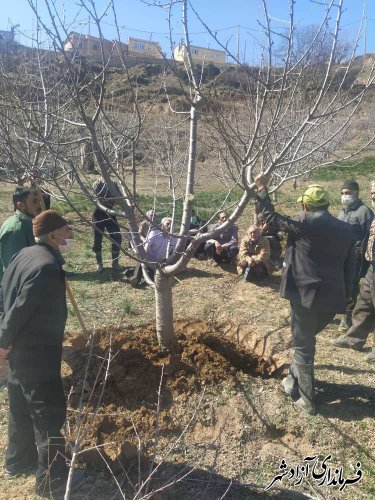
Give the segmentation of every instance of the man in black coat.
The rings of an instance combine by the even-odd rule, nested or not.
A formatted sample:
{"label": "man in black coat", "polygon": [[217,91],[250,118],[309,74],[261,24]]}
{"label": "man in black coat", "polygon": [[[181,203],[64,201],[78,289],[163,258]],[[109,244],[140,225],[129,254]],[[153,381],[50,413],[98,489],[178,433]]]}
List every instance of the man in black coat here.
{"label": "man in black coat", "polygon": [[[115,215],[109,214],[97,204],[92,214],[94,227],[94,244],[92,249],[95,254],[97,265],[97,273],[103,272],[102,243],[104,232],[106,229],[112,243],[111,249],[112,253],[112,269],[117,272],[121,272],[122,268],[119,264],[119,258],[122,239],[120,228]],[[93,190],[100,204],[104,207],[112,210],[118,199],[121,195],[119,185],[114,181],[114,189],[118,192],[113,194],[102,177],[93,183]]]}
{"label": "man in black coat", "polygon": [[[64,262],[61,252],[70,247],[72,242],[72,232],[66,220],[50,209],[33,218],[33,232],[37,245],[23,249],[12,259],[1,282],[0,337],[0,357],[8,357],[10,367],[8,381],[9,404],[8,443],[5,460],[6,472],[11,476],[36,471],[35,492],[41,496],[57,493],[65,488],[68,469],[65,460],[65,441],[60,431],[66,419],[66,404],[60,372],[61,366],[63,337],[67,314],[65,283],[65,276],[62,266]],[[73,487],[80,481],[80,473],[73,478]]]}
{"label": "man in black coat", "polygon": [[280,230],[288,233],[288,237],[281,284],[281,296],[289,300],[291,305],[294,355],[288,375],[282,382],[286,393],[296,399],[296,404],[308,413],[315,414],[314,387],[314,371],[315,337],[333,318],[336,313],[344,313],[348,305],[352,303],[351,292],[354,257],[354,234],[350,225],[335,218],[328,212],[329,200],[328,193],[319,185],[310,186],[298,200],[304,209],[293,218],[284,216],[272,211],[272,205],[266,189],[267,177],[260,174],[255,180],[258,191],[258,199],[266,221],[276,225]]}

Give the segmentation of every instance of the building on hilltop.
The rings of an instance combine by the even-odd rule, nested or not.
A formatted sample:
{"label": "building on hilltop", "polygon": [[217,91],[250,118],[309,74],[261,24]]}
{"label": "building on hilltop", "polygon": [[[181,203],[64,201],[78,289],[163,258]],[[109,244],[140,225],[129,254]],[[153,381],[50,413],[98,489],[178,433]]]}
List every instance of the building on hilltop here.
{"label": "building on hilltop", "polygon": [[155,58],[159,59],[163,59],[163,56],[160,44],[157,42],[152,41],[148,41],[141,39],[129,37],[128,40],[128,56],[142,56]]}
{"label": "building on hilltop", "polygon": [[120,50],[125,56],[127,53],[127,44],[103,39],[94,36],[81,34],[76,32],[70,32],[64,43],[64,50],[70,54],[86,58],[93,61],[100,61],[102,53],[101,44],[103,45],[103,51],[105,56],[107,57],[111,54],[118,56],[120,55]]}
{"label": "building on hilltop", "polygon": [[[197,62],[201,62],[219,64],[225,64],[226,60],[226,52],[224,51],[218,50],[195,46],[190,45],[190,50],[193,61]],[[186,61],[187,55],[187,49],[185,44],[178,44],[174,50],[174,59],[177,61]]]}
{"label": "building on hilltop", "polygon": [[128,62],[142,62],[148,60],[159,59],[163,58],[161,48],[158,42],[149,41],[141,39],[129,37],[127,44],[121,42],[102,39],[94,36],[81,34],[76,32],[70,32],[64,44],[64,50],[69,54],[73,56],[81,57],[93,62],[101,62],[102,52],[101,45],[103,48],[104,56],[108,58],[110,55],[110,65],[120,65],[123,58]]}

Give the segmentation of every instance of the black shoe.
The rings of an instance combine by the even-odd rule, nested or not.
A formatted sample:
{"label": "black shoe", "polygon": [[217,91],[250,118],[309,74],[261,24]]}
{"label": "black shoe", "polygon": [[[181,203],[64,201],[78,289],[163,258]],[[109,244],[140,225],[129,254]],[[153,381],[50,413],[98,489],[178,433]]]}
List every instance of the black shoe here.
{"label": "black shoe", "polygon": [[[35,491],[36,495],[46,498],[51,498],[57,500],[57,499],[62,500],[66,491],[67,479],[63,480],[59,479],[55,486],[52,480],[50,484],[37,486],[35,487]],[[72,493],[78,489],[85,478],[85,469],[74,469],[73,476],[70,487],[70,492]]]}
{"label": "black shoe", "polygon": [[16,477],[20,475],[28,475],[35,474],[35,473],[37,469],[37,464],[33,464],[33,465],[24,466],[24,467],[13,468],[5,467],[5,473],[10,477]]}
{"label": "black shoe", "polygon": [[361,347],[356,344],[354,344],[347,339],[349,338],[343,337],[340,338],[330,339],[330,343],[337,347],[344,348],[349,348],[360,351],[362,350],[362,347]]}

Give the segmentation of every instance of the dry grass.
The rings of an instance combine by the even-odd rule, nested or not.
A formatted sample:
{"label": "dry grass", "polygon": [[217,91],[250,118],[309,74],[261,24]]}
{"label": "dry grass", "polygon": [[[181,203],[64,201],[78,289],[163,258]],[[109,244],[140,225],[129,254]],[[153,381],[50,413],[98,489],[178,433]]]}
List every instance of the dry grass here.
{"label": "dry grass", "polygon": [[[290,401],[280,393],[279,380],[255,378],[241,372],[236,373],[236,383],[222,382],[207,388],[205,405],[198,421],[187,435],[181,448],[173,454],[170,461],[173,465],[194,463],[203,447],[207,450],[200,465],[203,475],[214,463],[215,481],[233,478],[242,482],[266,485],[278,473],[281,460],[285,459],[289,466],[300,463],[305,456],[317,454],[322,458],[332,453],[332,464],[344,467],[345,477],[353,477],[355,464],[360,460],[364,474],[363,480],[355,486],[348,486],[343,493],[339,493],[337,487],[318,486],[313,480],[298,487],[284,481],[283,486],[307,492],[318,498],[336,498],[369,499],[375,496],[374,448],[373,444],[375,408],[374,402],[375,366],[363,362],[363,353],[333,348],[327,341],[329,337],[337,335],[337,325],[333,324],[319,336],[317,344],[316,369],[319,415],[314,418],[301,416]],[[232,268],[212,268],[208,262],[193,260],[188,268],[174,283],[174,307],[176,319],[190,321],[197,319],[204,320],[223,335],[235,342],[241,341],[249,348],[266,357],[273,355],[279,366],[290,359],[290,327],[288,323],[288,303],[278,296],[279,274],[273,277],[260,287],[240,281]],[[70,283],[89,329],[112,325],[127,329],[152,323],[154,319],[154,304],[153,291],[148,288],[133,289],[108,270],[102,275],[96,275],[94,258],[91,251],[92,239],[91,229],[77,224],[75,252],[69,256],[67,268],[77,273]],[[8,479],[0,472],[0,483],[3,498],[32,498],[32,478]],[[111,498],[115,490],[112,483],[104,473],[89,471],[89,485],[81,496],[88,498]],[[172,413],[178,416],[189,414],[199,398],[198,391],[187,396],[183,394],[174,400]],[[277,208],[282,212],[292,214],[295,210],[295,199],[304,186],[299,186],[296,194],[286,186]],[[6,391],[0,392],[0,444],[4,450],[6,443]],[[202,498],[201,493],[192,493],[193,486],[187,484],[172,488],[170,495],[159,498]],[[8,203],[9,189],[2,189],[0,199],[0,222],[11,213]],[[332,212],[337,213],[341,180],[324,182],[335,195]],[[68,318],[67,335],[71,337],[78,329],[76,318],[72,313]],[[240,232],[253,220],[250,206],[239,222]],[[368,190],[369,178],[358,177],[363,189],[364,201],[369,202]],[[105,251],[104,258],[110,260],[109,243],[104,241]],[[255,498],[254,493],[243,496],[234,493],[230,498]],[[161,438],[160,447],[166,447],[171,435]],[[206,498],[218,497],[209,489]],[[122,265],[131,265],[130,261],[122,257]]]}

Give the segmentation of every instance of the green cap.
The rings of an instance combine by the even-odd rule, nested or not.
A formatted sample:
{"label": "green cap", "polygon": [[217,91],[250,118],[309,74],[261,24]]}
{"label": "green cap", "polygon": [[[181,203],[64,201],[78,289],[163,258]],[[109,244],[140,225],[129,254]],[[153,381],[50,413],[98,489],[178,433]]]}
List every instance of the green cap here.
{"label": "green cap", "polygon": [[319,207],[329,205],[329,197],[328,193],[322,186],[318,185],[310,185],[306,190],[302,196],[298,198],[297,202],[301,202],[311,207]]}

